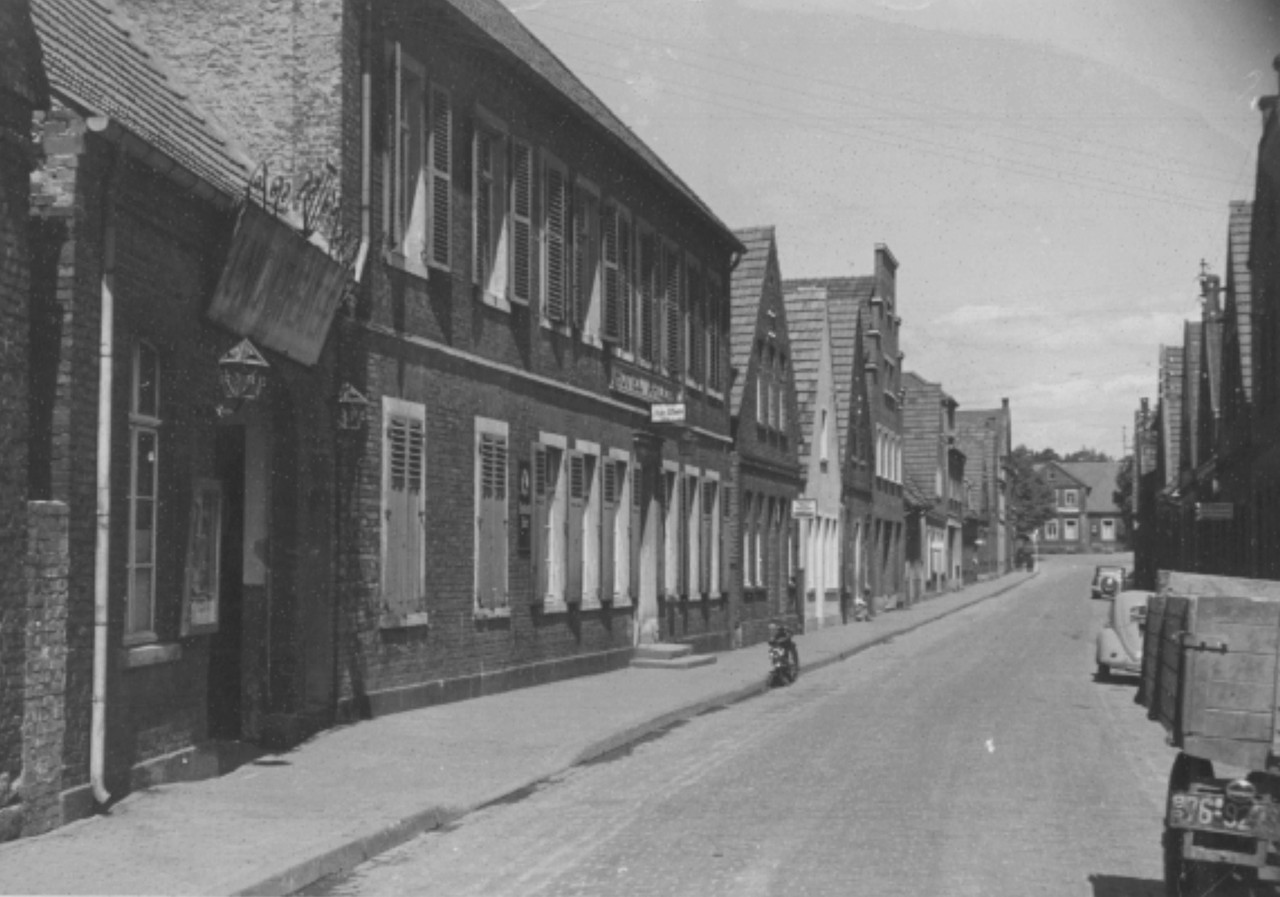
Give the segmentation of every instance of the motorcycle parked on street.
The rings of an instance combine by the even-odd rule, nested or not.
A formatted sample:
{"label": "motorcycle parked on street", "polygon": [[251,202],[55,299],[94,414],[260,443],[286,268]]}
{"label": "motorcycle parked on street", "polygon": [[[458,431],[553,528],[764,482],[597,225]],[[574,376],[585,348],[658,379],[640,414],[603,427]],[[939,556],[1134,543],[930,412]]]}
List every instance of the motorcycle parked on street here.
{"label": "motorcycle parked on street", "polygon": [[780,624],[770,624],[770,636],[768,641],[770,664],[770,671],[767,678],[767,685],[772,688],[791,684],[798,678],[800,665],[797,647],[788,629]]}

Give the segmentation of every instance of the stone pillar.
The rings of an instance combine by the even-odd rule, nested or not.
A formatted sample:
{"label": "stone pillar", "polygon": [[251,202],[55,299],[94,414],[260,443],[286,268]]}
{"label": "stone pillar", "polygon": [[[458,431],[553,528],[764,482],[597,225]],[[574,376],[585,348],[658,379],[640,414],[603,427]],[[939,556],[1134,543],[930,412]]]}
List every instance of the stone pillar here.
{"label": "stone pillar", "polygon": [[59,796],[62,784],[62,760],[65,725],[65,705],[67,654],[67,612],[69,559],[67,506],[60,502],[31,502],[28,507],[28,545],[26,565],[27,615],[25,631],[26,681],[22,722],[22,772],[17,790],[23,808],[22,835],[43,833],[63,823]]}

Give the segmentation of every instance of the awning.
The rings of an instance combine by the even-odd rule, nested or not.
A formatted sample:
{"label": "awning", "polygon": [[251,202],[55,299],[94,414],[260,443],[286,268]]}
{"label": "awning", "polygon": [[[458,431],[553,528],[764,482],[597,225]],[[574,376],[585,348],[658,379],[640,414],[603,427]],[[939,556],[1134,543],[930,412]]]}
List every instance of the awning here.
{"label": "awning", "polygon": [[207,314],[210,320],[305,365],[315,365],[349,278],[344,267],[298,232],[252,202],[244,202],[228,256]]}

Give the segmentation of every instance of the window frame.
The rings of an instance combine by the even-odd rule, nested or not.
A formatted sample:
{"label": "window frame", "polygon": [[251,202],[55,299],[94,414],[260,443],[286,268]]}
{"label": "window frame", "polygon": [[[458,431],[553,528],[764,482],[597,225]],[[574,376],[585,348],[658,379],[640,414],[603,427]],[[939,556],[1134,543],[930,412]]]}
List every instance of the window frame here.
{"label": "window frame", "polygon": [[[161,438],[163,422],[161,412],[163,399],[161,357],[155,346],[146,340],[138,340],[132,345],[130,357],[130,394],[128,438],[129,442],[129,486],[126,498],[128,509],[128,530],[126,562],[126,608],[123,639],[125,646],[153,642],[159,639],[156,611],[160,500]],[[140,446],[143,437],[150,437],[152,446],[150,495],[138,493]],[[142,502],[149,503],[151,518],[148,561],[139,564],[138,523],[139,510]],[[154,385],[154,404],[149,413],[141,408],[143,351],[151,356],[150,374]],[[136,591],[137,575],[142,570],[148,571],[149,588],[145,611],[145,625],[134,625],[140,599]]]}

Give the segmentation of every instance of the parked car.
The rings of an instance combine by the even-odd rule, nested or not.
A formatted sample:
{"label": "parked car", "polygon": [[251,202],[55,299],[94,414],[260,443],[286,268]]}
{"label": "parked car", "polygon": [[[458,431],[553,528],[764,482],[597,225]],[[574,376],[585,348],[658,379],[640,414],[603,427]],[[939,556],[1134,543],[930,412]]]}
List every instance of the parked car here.
{"label": "parked car", "polygon": [[1136,674],[1141,673],[1147,602],[1152,593],[1142,590],[1119,591],[1112,601],[1107,619],[1096,640],[1097,678],[1106,681],[1114,671]]}
{"label": "parked car", "polygon": [[1095,571],[1091,586],[1091,599],[1112,598],[1123,589],[1126,583],[1127,570],[1123,567],[1116,565],[1097,565]]}

